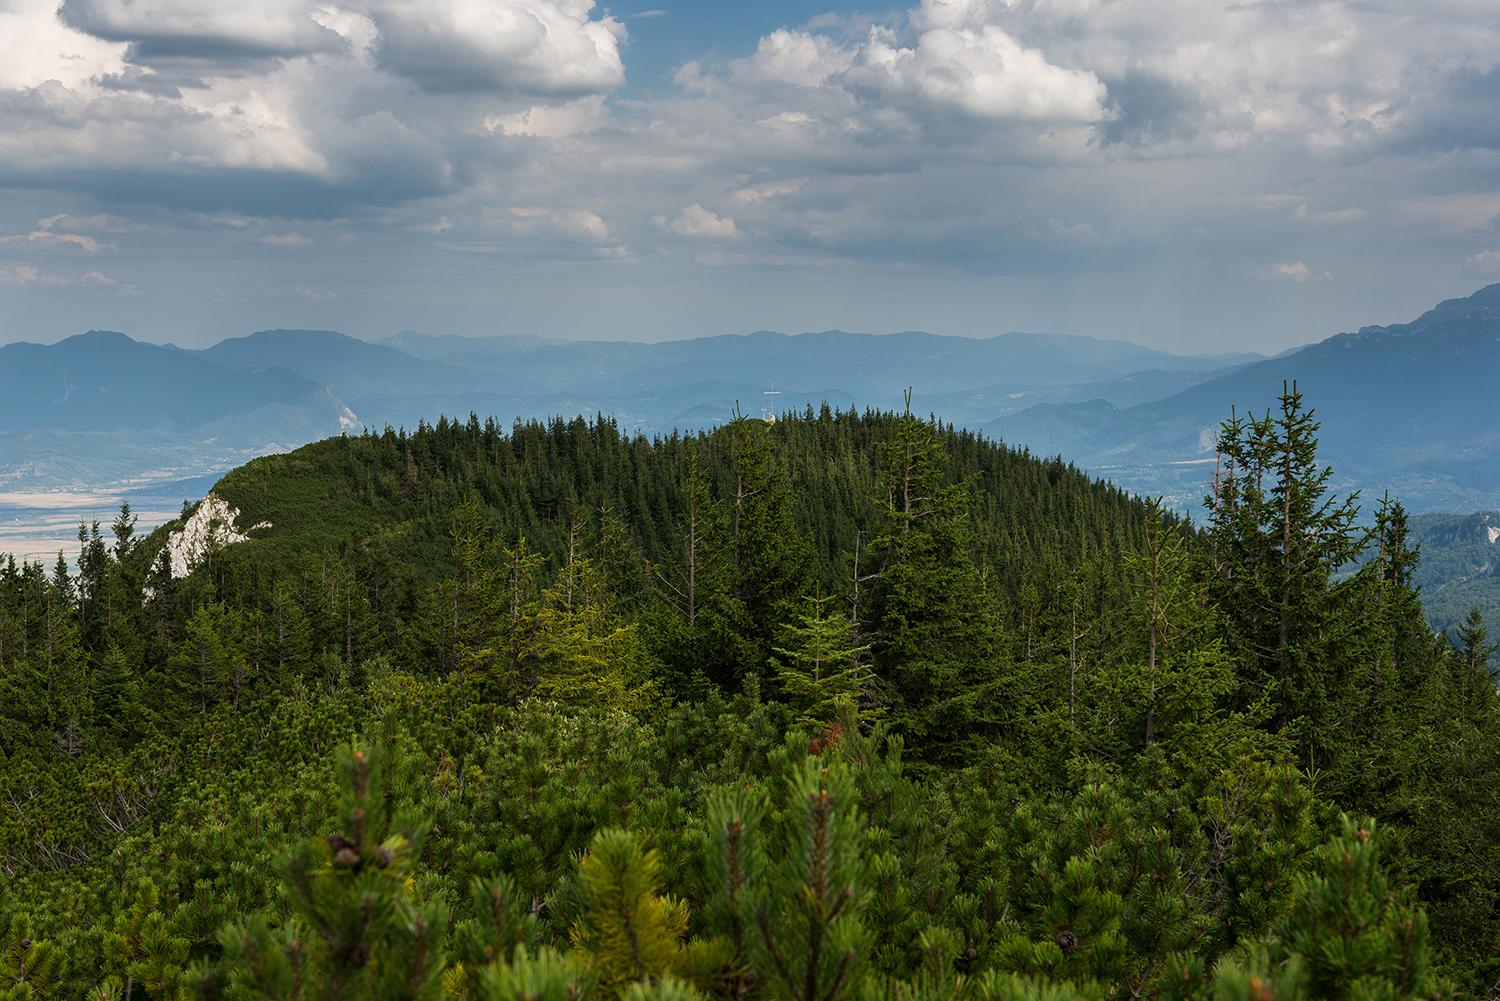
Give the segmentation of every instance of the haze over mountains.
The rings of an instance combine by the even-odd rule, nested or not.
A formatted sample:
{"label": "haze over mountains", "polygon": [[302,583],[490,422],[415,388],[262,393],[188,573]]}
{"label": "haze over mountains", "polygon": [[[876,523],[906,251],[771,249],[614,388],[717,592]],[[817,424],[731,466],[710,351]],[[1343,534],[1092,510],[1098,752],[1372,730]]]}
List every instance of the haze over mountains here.
{"label": "haze over mountains", "polygon": [[880,336],[833,331],[792,336],[768,332],[661,343],[556,341],[532,337],[461,338],[405,332],[374,344],[331,331],[273,330],[230,339],[198,352],[136,342],[121,334],[93,331],[51,345],[13,344],[0,349],[7,398],[0,407],[0,491],[114,487],[221,471],[251,457],[360,427],[405,426],[473,412],[510,419],[600,413],[613,414],[623,427],[649,434],[695,429],[731,419],[736,407],[758,417],[765,407],[895,407],[908,385],[917,388],[915,406],[971,426],[1040,402],[1060,402],[1102,395],[1123,407],[1179,389],[1255,356],[1180,357],[1123,342],[1012,333],[982,340],[910,332]]}
{"label": "haze over mountains", "polygon": [[1263,411],[1293,378],[1323,421],[1323,456],[1338,469],[1341,486],[1394,491],[1414,510],[1472,510],[1500,503],[1500,424],[1490,400],[1500,365],[1500,284],[1465,299],[1447,301],[1411,323],[1341,334],[1271,360],[1253,354],[1178,356],[1111,339],[1014,333],[975,339],[909,332],[877,336],[837,331],[788,335],[769,332],[659,343],[566,341],[534,337],[467,338],[403,332],[373,344],[330,331],[263,331],[194,351],[137,342],[121,334],[92,331],[51,345],[11,344],[0,349],[0,491],[118,488],[219,472],[251,457],[360,427],[404,426],[474,412],[503,420],[603,412],[646,434],[696,429],[768,407],[900,407],[905,387],[914,387],[913,408],[1070,461],[1141,492],[1165,493],[1182,507],[1200,499],[1213,461],[1214,431],[1233,407]]}
{"label": "haze over mountains", "polygon": [[1047,454],[1058,453],[1133,490],[1187,500],[1202,493],[1206,470],[1213,461],[1216,428],[1234,405],[1241,415],[1273,405],[1284,384],[1294,380],[1321,423],[1320,458],[1333,465],[1341,489],[1363,488],[1367,495],[1388,490],[1414,511],[1467,511],[1493,506],[1500,495],[1500,419],[1496,394],[1500,381],[1500,283],[1463,298],[1445,301],[1410,323],[1371,327],[1337,335],[1288,355],[1241,367],[1164,398],[1126,407],[1102,400],[1042,405],[987,423],[985,431]]}

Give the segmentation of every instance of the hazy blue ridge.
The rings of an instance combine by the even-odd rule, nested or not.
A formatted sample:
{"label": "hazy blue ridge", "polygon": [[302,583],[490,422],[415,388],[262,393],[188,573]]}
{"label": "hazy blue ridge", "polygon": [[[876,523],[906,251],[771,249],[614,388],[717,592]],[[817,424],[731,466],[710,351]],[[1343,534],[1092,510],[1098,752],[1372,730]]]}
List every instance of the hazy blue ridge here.
{"label": "hazy blue ridge", "polygon": [[520,379],[498,379],[492,374],[484,375],[440,361],[419,359],[394,348],[365,342],[333,331],[315,330],[266,330],[243,337],[227,339],[198,353],[203,357],[232,369],[248,369],[282,365],[330,388],[336,396],[350,404],[371,396],[405,393],[460,393],[499,389],[514,393],[546,392],[546,387]]}
{"label": "hazy blue ridge", "polygon": [[1114,379],[1143,370],[1206,371],[1261,358],[1257,355],[1182,357],[1124,342],[1077,336],[1012,333],[981,339],[937,335],[916,331],[878,335],[832,331],[791,335],[767,331],[647,344],[619,341],[543,341],[538,338],[490,338],[428,337],[408,332],[385,340],[386,346],[406,348],[423,357],[472,368],[501,371],[559,390],[583,388],[611,395],[665,385],[685,385],[723,379],[776,384],[803,391],[831,385],[855,394],[874,394],[897,400],[909,385],[924,393],[951,392],[998,384],[1054,385]]}
{"label": "hazy blue ridge", "polygon": [[1122,408],[1102,401],[1044,404],[989,422],[985,431],[1043,454],[1059,454],[1089,469],[1148,492],[1164,492],[1186,502],[1206,488],[1205,466],[1212,462],[1216,428],[1231,413],[1264,415],[1288,383],[1295,382],[1320,421],[1321,456],[1334,466],[1341,486],[1378,492],[1388,489],[1415,510],[1459,509],[1500,503],[1500,425],[1493,396],[1500,371],[1500,287],[1497,283],[1465,299],[1447,301],[1412,322],[1342,333],[1288,355],[1238,368],[1164,398]]}
{"label": "hazy blue ridge", "polygon": [[[193,460],[217,467],[363,425],[408,427],[471,413],[511,420],[605,413],[633,432],[669,435],[772,409],[900,407],[910,386],[913,408],[1043,454],[1058,454],[1133,491],[1166,494],[1181,508],[1200,501],[1212,468],[1216,428],[1232,409],[1263,411],[1294,378],[1323,422],[1324,457],[1337,468],[1339,489],[1392,490],[1418,512],[1500,505],[1500,472],[1493,456],[1500,430],[1487,404],[1492,373],[1500,371],[1496,286],[1443,304],[1409,324],[1363,328],[1270,360],[1253,354],[1177,356],[1118,340],[1014,332],[977,340],[912,331],[880,336],[836,330],[791,335],[768,331],[665,342],[573,341],[531,336],[477,338],[404,332],[371,344],[333,331],[270,330],[230,339],[199,352],[140,344],[122,335],[90,334],[51,346],[14,345],[6,374],[30,394],[10,394],[1,428],[94,432],[153,429],[157,445],[114,448],[98,437],[76,442],[11,436],[0,448],[0,481],[37,489],[88,482],[93,456],[117,479],[131,455],[141,476],[189,475]],[[101,379],[87,402],[77,389],[107,370],[128,393]]]}
{"label": "hazy blue ridge", "polygon": [[42,428],[81,432],[154,429],[185,430],[269,404],[297,405],[317,392],[318,383],[275,363],[239,372],[190,353],[136,341],[121,333],[90,331],[50,345],[15,343],[0,347],[0,430]]}

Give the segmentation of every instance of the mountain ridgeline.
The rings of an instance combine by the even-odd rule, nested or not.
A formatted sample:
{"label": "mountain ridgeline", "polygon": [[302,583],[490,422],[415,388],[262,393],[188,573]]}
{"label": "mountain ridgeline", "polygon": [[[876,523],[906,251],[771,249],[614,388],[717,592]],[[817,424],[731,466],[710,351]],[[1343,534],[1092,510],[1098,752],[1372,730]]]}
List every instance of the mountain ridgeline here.
{"label": "mountain ridgeline", "polygon": [[[839,413],[826,406],[774,422],[743,420],[736,435],[724,430],[646,439],[604,418],[517,422],[508,429],[495,420],[439,421],[408,434],[397,430],[328,439],[286,455],[261,458],[225,475],[214,492],[240,511],[243,525],[267,524],[247,551],[290,552],[357,541],[362,546],[389,549],[392,561],[446,575],[452,563],[452,513],[470,497],[484,509],[486,530],[510,542],[523,537],[554,573],[574,553],[617,534],[618,586],[635,597],[651,589],[653,570],[681,557],[681,523],[691,514],[694,490],[706,490],[715,504],[743,494],[758,500],[771,491],[811,550],[803,561],[810,579],[832,594],[848,586],[854,552],[880,532],[887,502],[883,451],[899,418],[886,412]],[[1120,552],[1139,549],[1143,536],[1140,501],[1055,459],[1041,460],[976,434],[939,423],[931,425],[946,447],[941,484],[967,490],[974,558],[1000,581],[1019,581],[1022,568],[1060,573],[1100,563],[1116,568]],[[747,486],[743,438],[753,428],[764,443],[756,485]]]}
{"label": "mountain ridgeline", "polygon": [[315,395],[320,385],[284,367],[230,369],[184,351],[137,342],[120,333],[92,331],[55,345],[11,344],[0,349],[0,427],[7,429],[48,428],[78,432],[103,432],[163,428],[181,432],[267,405],[298,405]]}
{"label": "mountain ridgeline", "polygon": [[1429,631],[1412,577],[1418,558],[1405,510],[1384,502],[1368,518],[1329,494],[1312,418],[1290,392],[1270,415],[1221,427],[1222,464],[1201,529],[1070,467],[910,413],[815,410],[649,440],[601,417],[543,422],[449,421],[332,438],[234,469],[205,501],[143,539],[125,509],[109,530],[83,525],[79,568],[7,561],[0,570],[0,982],[7,999],[472,999],[476,1001],[1063,1001],[1488,996],[1500,974],[1499,704],[1484,621],[1469,615],[1452,638]]}
{"label": "mountain ridgeline", "polygon": [[1214,458],[1216,430],[1229,408],[1262,415],[1291,381],[1318,401],[1324,453],[1338,468],[1340,490],[1399,496],[1412,512],[1467,511],[1500,505],[1500,418],[1489,404],[1489,380],[1500,361],[1500,284],[1445,302],[1409,323],[1360,328],[1270,359],[1255,354],[1174,355],[1122,342],[1078,336],[1011,333],[972,339],[912,331],[875,336],[834,330],[790,336],[766,331],[654,343],[563,341],[527,335],[465,337],[404,332],[374,344],[327,330],[269,330],[229,339],[197,352],[140,343],[119,334],[92,332],[51,345],[13,344],[0,347],[0,488],[8,491],[118,487],[223,472],[257,455],[279,452],[346,430],[434,423],[441,415],[494,414],[504,422],[577,414],[609,416],[633,434],[690,433],[728,422],[734,413],[795,412],[827,403],[839,410],[891,407],[911,388],[914,409],[1043,455],[1055,455],[1142,495],[1164,495],[1175,510],[1196,514]]}
{"label": "mountain ridgeline", "polygon": [[266,330],[195,351],[138,343],[122,334],[94,331],[50,345],[13,344],[0,347],[0,373],[10,391],[0,407],[0,488],[27,490],[111,486],[220,473],[257,455],[281,452],[350,428],[433,424],[442,414],[493,413],[506,422],[564,414],[606,414],[634,433],[690,432],[728,421],[738,405],[749,412],[773,401],[777,411],[815,405],[888,407],[914,386],[918,405],[970,426],[1034,403],[1106,396],[1122,405],[1171,393],[1247,356],[1179,357],[1121,342],[1082,337],[1006,334],[981,340],[910,332],[880,336],[829,331],[792,336],[766,332],[652,344],[558,341],[526,336],[475,338],[402,334],[374,344],[328,330]]}
{"label": "mountain ridgeline", "polygon": [[1042,405],[983,424],[986,432],[1045,454],[1059,452],[1075,463],[1143,493],[1167,493],[1195,505],[1214,455],[1216,429],[1231,404],[1242,414],[1263,414],[1290,381],[1317,402],[1324,455],[1337,467],[1341,488],[1363,488],[1370,497],[1389,491],[1417,511],[1470,511],[1500,500],[1500,460],[1493,383],[1500,366],[1500,283],[1463,298],[1442,302],[1410,323],[1368,327],[1337,335],[1284,356],[1241,367],[1157,400],[1120,408],[1105,400]]}

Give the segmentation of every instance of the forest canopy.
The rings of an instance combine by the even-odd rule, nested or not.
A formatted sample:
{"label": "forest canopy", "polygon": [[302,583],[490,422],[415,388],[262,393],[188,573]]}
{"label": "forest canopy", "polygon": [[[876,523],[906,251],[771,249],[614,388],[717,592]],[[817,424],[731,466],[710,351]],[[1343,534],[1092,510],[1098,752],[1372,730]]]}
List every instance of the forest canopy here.
{"label": "forest canopy", "polygon": [[1071,468],[911,413],[806,412],[647,441],[605,419],[499,424],[477,418],[334,438],[236,468],[214,490],[249,541],[207,545],[186,576],[173,573],[170,538],[192,515],[139,537],[127,507],[110,527],[83,525],[78,566],[4,562],[0,593],[0,997],[167,1001],[179,998],[763,999],[779,1001],[1490,996],[1500,987],[1500,815],[1495,802],[1500,722],[1486,627],[1476,613],[1451,637],[1425,626],[1404,509],[1385,499],[1360,524],[1358,498],[1333,497],[1316,454],[1317,422],[1293,387],[1265,417],[1226,420],[1201,527]]}

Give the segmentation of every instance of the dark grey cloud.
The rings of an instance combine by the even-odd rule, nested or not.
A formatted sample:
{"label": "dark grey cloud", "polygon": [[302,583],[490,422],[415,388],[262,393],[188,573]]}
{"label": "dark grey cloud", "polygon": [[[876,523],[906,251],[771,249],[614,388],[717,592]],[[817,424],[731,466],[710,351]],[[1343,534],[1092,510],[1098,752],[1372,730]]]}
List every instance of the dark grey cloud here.
{"label": "dark grey cloud", "polygon": [[1190,88],[1169,79],[1143,72],[1134,72],[1117,79],[1104,79],[1114,113],[1100,125],[1101,141],[1107,145],[1142,147],[1167,142],[1193,142],[1202,128],[1206,109],[1200,95]]}
{"label": "dark grey cloud", "polygon": [[129,43],[129,61],[147,63],[163,59],[190,59],[208,61],[279,58],[342,50],[347,45],[343,37],[313,20],[305,3],[282,0],[260,0],[253,4],[206,4],[192,0],[64,0],[56,14],[71,28],[104,40]]}
{"label": "dark grey cloud", "polygon": [[107,90],[140,92],[157,97],[181,98],[181,87],[204,89],[207,85],[197,76],[177,77],[146,72],[139,66],[132,65],[117,73],[105,73],[97,77],[99,86]]}
{"label": "dark grey cloud", "polygon": [[1444,78],[1436,89],[1413,109],[1412,122],[1403,143],[1411,152],[1440,152],[1476,149],[1500,149],[1500,69],[1481,72],[1468,68],[1462,68]]}

